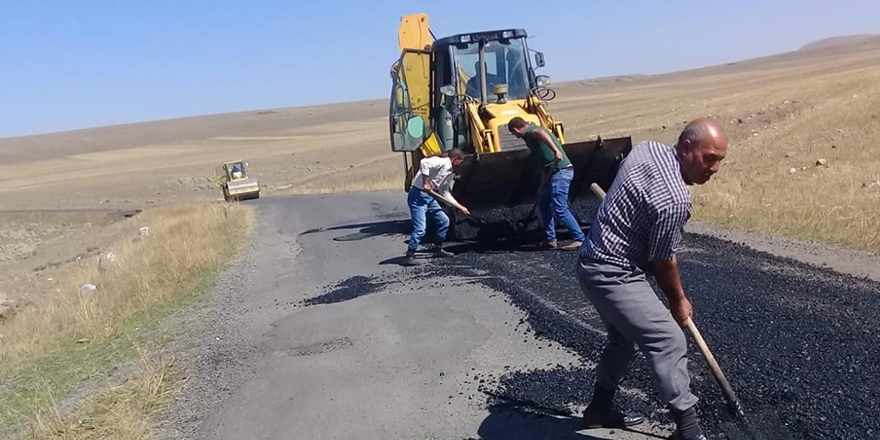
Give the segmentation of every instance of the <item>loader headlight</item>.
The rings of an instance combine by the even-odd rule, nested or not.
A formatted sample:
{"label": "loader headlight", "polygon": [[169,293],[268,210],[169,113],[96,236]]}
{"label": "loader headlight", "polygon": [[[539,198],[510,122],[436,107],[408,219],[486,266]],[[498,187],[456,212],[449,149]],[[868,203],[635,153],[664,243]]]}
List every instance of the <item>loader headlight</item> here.
{"label": "loader headlight", "polygon": [[550,82],[550,77],[546,75],[538,75],[536,78],[536,82],[539,87],[545,87],[549,85],[551,81]]}
{"label": "loader headlight", "polygon": [[440,88],[440,92],[444,95],[449,97],[453,97],[456,96],[456,91],[457,93],[456,87],[453,85],[445,85]]}

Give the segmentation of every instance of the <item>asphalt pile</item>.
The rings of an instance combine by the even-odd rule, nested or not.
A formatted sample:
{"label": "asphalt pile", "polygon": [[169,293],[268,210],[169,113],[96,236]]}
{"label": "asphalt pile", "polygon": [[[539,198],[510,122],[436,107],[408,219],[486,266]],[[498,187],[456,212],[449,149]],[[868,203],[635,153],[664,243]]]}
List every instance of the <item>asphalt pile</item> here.
{"label": "asphalt pile", "polygon": [[[532,241],[540,239],[542,232],[537,206],[530,204],[520,204],[510,207],[506,206],[480,209],[473,209],[470,215],[463,215],[452,209],[448,210],[452,223],[448,238],[463,241],[475,241],[483,245],[490,245],[494,242],[501,241],[510,242],[514,240],[518,242],[525,240]],[[582,227],[586,228],[594,216],[598,205],[597,199],[591,195],[586,197],[580,197],[570,203],[570,209]],[[567,230],[560,231],[559,239],[568,239],[572,236]],[[429,226],[427,236],[431,237],[432,230]]]}
{"label": "asphalt pile", "polygon": [[[756,420],[769,420],[784,428],[794,439],[868,439],[880,437],[880,400],[876,399],[880,374],[880,284],[762,253],[734,243],[689,233],[684,240],[684,251],[679,255],[683,284],[695,308],[694,320],[734,388],[748,416]],[[425,268],[434,276],[473,277],[478,274],[492,274],[473,281],[508,294],[511,302],[525,311],[531,328],[538,337],[553,340],[591,361],[597,361],[605,341],[603,335],[585,328],[603,328],[590,303],[580,293],[575,274],[577,253],[557,251],[537,252],[485,252],[475,249]],[[535,406],[566,412],[571,405],[587,405],[595,376],[587,369],[561,366],[552,369],[511,372],[501,378],[497,390],[488,393],[490,406],[514,402],[530,402]],[[721,391],[689,337],[692,389],[700,399],[699,414],[708,432],[724,439],[722,427],[736,420],[728,413]],[[623,386],[638,388],[653,397],[657,395],[645,359],[638,355]],[[658,402],[620,396],[622,403],[656,415],[665,412]]]}

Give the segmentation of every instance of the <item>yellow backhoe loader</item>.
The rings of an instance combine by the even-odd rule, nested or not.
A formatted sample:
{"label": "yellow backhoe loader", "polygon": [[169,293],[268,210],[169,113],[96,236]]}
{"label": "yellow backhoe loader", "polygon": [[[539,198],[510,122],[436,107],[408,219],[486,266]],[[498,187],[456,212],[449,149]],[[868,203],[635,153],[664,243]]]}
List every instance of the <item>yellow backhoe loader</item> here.
{"label": "yellow backhoe loader", "polygon": [[[435,39],[424,13],[402,16],[398,33],[400,57],[391,67],[392,85],[389,120],[392,151],[403,153],[404,190],[408,191],[421,158],[438,155],[458,146],[468,155],[452,191],[455,198],[470,209],[472,216],[462,216],[453,209],[446,210],[453,219],[450,239],[502,238],[512,233],[522,233],[522,224],[534,224],[534,210],[540,178],[525,142],[509,133],[507,123],[516,116],[550,130],[559,138],[576,171],[570,191],[572,209],[581,222],[592,217],[580,202],[593,197],[589,187],[593,182],[607,189],[615,176],[620,162],[632,148],[631,137],[572,142],[566,142],[563,123],[554,119],[548,111],[547,102],[555,97],[555,92],[548,88],[550,77],[535,74],[536,69],[545,66],[543,53],[528,49],[526,30],[512,29],[476,32]],[[534,63],[529,55],[534,51]]]}

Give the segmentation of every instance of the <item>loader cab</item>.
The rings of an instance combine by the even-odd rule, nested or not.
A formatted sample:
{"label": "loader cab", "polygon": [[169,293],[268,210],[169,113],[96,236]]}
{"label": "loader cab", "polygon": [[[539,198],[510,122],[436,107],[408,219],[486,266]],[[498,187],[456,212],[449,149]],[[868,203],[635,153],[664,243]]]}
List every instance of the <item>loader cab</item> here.
{"label": "loader cab", "polygon": [[[414,151],[427,142],[433,141],[432,151],[439,153],[457,147],[469,153],[475,153],[474,137],[467,119],[466,105],[475,104],[479,109],[479,115],[484,124],[502,137],[508,137],[507,130],[488,125],[491,119],[507,120],[522,113],[528,99],[535,89],[549,84],[549,77],[536,75],[535,68],[544,66],[544,55],[535,51],[534,64],[529,56],[526,31],[521,28],[454,35],[439,39],[423,50],[406,49],[392,69],[391,123],[392,151]],[[524,142],[515,141],[519,148],[524,148]],[[436,133],[436,141],[429,138]]]}
{"label": "loader cab", "polygon": [[[461,34],[437,40],[432,47],[435,75],[432,93],[435,102],[436,128],[445,149],[459,147],[471,153],[474,149],[468,131],[468,125],[464,117],[464,105],[468,102],[477,104],[482,111],[496,104],[506,104],[527,99],[538,83],[534,68],[529,56],[526,31],[521,29],[506,30]],[[537,54],[535,63],[543,66],[543,54]],[[496,115],[482,114],[487,119]]]}
{"label": "loader cab", "polygon": [[[525,30],[506,30],[502,31],[458,35],[438,40],[434,45],[438,92],[442,95],[455,93],[459,95],[464,94],[484,104],[495,102],[499,97],[495,89],[498,85],[507,85],[507,91],[503,98],[510,100],[525,99],[535,84],[535,74],[529,59],[526,41],[527,36]],[[455,86],[454,91],[447,86]]]}

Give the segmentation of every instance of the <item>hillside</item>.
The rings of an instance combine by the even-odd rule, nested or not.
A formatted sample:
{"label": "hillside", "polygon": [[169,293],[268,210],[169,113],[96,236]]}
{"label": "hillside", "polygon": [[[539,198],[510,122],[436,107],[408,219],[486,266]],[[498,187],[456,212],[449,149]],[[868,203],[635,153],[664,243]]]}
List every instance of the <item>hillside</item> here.
{"label": "hillside", "polygon": [[841,36],[824,39],[809,43],[801,47],[800,51],[805,51],[828,50],[834,49],[848,51],[861,47],[868,48],[880,43],[880,35],[876,34],[860,34],[858,35]]}

